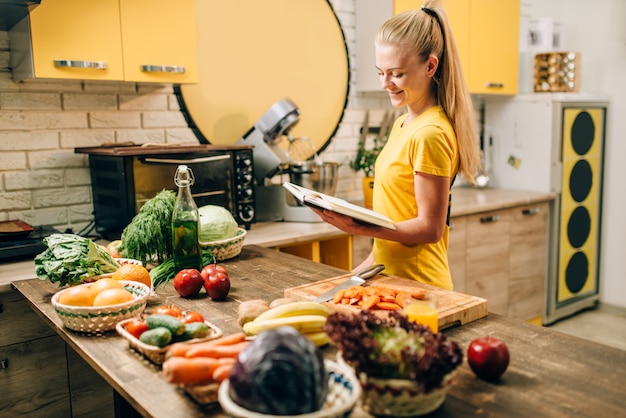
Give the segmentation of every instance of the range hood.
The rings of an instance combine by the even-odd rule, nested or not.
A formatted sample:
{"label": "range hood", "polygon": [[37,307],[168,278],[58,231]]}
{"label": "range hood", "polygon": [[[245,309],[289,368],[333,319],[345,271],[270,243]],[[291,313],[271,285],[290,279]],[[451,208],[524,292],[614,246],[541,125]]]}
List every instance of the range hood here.
{"label": "range hood", "polygon": [[4,31],[8,31],[25,18],[33,8],[40,4],[42,0],[0,0],[0,30]]}

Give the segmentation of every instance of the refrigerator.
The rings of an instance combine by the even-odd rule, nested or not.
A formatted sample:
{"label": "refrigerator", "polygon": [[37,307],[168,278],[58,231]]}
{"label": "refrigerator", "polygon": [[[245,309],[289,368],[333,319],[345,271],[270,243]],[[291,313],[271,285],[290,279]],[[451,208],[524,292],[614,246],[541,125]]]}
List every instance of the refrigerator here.
{"label": "refrigerator", "polygon": [[490,145],[490,186],[499,188],[553,193],[557,196],[551,205],[545,308],[542,322],[546,325],[595,305],[599,298],[599,280],[604,149],[608,100],[575,93],[533,93],[509,97],[486,98],[483,131]]}

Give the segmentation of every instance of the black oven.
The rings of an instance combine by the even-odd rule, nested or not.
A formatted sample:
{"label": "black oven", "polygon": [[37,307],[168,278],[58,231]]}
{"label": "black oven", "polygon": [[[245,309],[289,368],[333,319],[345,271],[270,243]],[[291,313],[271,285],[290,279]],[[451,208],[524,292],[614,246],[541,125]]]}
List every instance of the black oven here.
{"label": "black oven", "polygon": [[95,230],[107,239],[117,239],[144,203],[164,189],[176,191],[174,176],[178,165],[184,164],[192,168],[195,179],[192,191],[197,206],[216,205],[229,209],[239,224],[248,230],[256,220],[255,212],[256,200],[253,167],[253,155],[251,146],[176,145],[162,146],[124,146],[77,148],[74,152],[88,154],[92,188]]}

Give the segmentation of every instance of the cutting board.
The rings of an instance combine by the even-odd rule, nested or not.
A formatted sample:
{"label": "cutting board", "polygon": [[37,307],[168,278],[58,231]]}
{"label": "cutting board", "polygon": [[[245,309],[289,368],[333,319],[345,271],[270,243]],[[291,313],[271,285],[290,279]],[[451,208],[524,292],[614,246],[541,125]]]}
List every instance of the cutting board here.
{"label": "cutting board", "polygon": [[[437,295],[438,301],[438,318],[440,330],[455,325],[463,325],[486,316],[488,312],[487,300],[482,298],[440,288],[400,277],[380,274],[366,281],[365,286],[372,286],[383,287],[399,291],[406,291],[412,289],[420,288]],[[323,293],[333,288],[337,285],[350,278],[352,274],[343,275],[286,289],[283,296],[300,300],[312,300]],[[335,311],[357,312],[361,309],[356,306],[335,304],[331,301],[324,303]],[[383,316],[386,311],[380,311]]]}

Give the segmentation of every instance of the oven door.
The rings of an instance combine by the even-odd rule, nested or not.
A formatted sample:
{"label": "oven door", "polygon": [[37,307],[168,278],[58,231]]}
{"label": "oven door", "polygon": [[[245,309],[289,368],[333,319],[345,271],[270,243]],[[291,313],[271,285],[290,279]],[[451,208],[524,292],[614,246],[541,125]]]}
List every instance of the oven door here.
{"label": "oven door", "polygon": [[190,167],[193,173],[195,181],[191,188],[193,196],[197,206],[211,205],[222,206],[234,212],[233,186],[234,172],[233,154],[220,152],[210,153],[179,154],[165,156],[135,157],[133,161],[135,195],[137,211],[148,200],[164,189],[175,190],[174,176],[179,165],[186,165]]}

